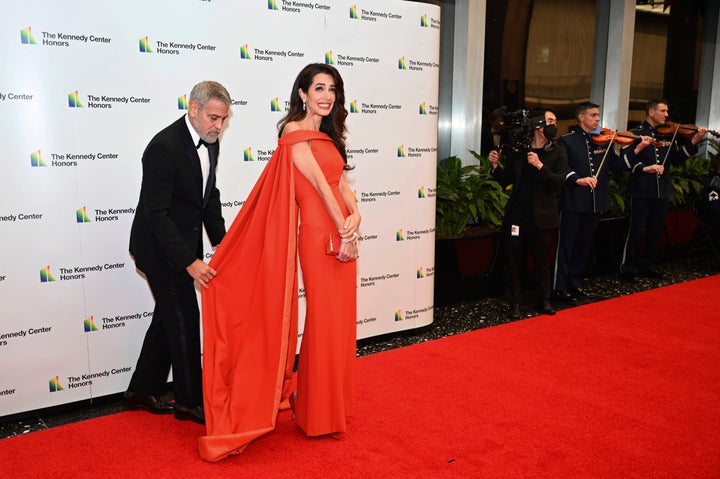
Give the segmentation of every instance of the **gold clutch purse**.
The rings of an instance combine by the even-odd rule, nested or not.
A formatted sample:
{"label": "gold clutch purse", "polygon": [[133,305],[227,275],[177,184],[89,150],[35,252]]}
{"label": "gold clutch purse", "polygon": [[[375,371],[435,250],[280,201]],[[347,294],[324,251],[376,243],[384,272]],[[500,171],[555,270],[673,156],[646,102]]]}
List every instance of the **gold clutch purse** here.
{"label": "gold clutch purse", "polygon": [[338,234],[330,233],[329,232],[328,237],[326,244],[326,254],[331,255],[337,256],[339,254],[341,245],[341,238]]}

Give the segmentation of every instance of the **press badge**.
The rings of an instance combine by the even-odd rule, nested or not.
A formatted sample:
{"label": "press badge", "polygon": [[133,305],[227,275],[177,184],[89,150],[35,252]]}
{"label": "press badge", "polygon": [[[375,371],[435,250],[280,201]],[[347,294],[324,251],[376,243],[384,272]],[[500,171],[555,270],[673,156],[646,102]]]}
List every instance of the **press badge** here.
{"label": "press badge", "polygon": [[511,225],[511,236],[517,237],[519,234],[520,227],[517,225]]}

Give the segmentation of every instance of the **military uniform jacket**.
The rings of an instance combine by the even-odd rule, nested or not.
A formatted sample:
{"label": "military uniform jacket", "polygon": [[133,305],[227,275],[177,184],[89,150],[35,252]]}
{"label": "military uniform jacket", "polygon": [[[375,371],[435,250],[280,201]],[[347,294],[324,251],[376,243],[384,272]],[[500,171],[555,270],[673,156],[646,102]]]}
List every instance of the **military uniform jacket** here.
{"label": "military uniform jacket", "polygon": [[[599,145],[593,142],[590,134],[586,132],[577,124],[571,131],[560,138],[559,142],[567,151],[570,172],[562,192],[560,202],[560,210],[581,213],[600,213],[610,210],[611,202],[609,187],[609,171],[617,172],[630,169],[631,166],[626,155],[617,153],[611,145]],[[581,178],[597,176],[597,186],[594,190],[586,186],[577,185],[576,181]],[[603,164],[603,159],[608,149],[610,150]],[[603,166],[598,174],[601,162]]]}
{"label": "military uniform jacket", "polygon": [[[628,192],[631,197],[645,199],[669,199],[672,195],[673,189],[669,172],[670,165],[679,165],[699,151],[697,147],[689,142],[681,148],[675,141],[672,145],[657,147],[649,144],[639,155],[634,155],[634,146],[628,149],[628,156],[632,165],[632,175],[629,183]],[[650,136],[654,139],[659,139],[657,132],[646,120],[642,125],[632,130],[635,135]],[[658,175],[644,172],[642,168],[655,164],[662,164],[668,154],[664,167],[664,174]]]}

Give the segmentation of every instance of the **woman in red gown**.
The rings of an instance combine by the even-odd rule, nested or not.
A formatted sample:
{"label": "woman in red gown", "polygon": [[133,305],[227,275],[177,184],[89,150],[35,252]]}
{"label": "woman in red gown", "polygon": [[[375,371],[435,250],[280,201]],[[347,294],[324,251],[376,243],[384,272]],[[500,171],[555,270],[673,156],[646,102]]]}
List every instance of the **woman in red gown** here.
{"label": "woman in red gown", "polygon": [[[356,268],[358,228],[361,220],[354,195],[346,183],[345,122],[347,115],[342,78],[333,66],[311,63],[300,72],[292,89],[289,113],[279,122],[280,138],[276,150],[210,263],[218,274],[203,293],[203,321],[204,335],[203,380],[207,435],[199,439],[201,458],[213,462],[242,451],[251,440],[274,429],[278,410],[293,405],[297,425],[309,436],[330,434],[337,438],[345,432],[354,408],[356,337]],[[297,255],[299,251],[307,307],[295,389],[293,373],[297,336]],[[326,254],[330,235],[340,236],[338,254]]]}

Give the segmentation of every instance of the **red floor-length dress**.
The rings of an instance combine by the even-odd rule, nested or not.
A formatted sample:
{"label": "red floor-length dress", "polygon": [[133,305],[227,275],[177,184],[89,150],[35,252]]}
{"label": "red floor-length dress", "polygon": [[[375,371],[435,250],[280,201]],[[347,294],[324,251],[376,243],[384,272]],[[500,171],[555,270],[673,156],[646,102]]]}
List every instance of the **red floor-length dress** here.
{"label": "red floor-length dress", "polygon": [[[333,256],[325,253],[329,233],[337,231],[318,193],[296,168],[295,173],[295,194],[300,210],[299,254],[307,305],[305,322],[298,366],[296,416],[297,425],[310,436],[346,431],[346,418],[353,415],[354,406],[356,335],[356,262],[340,262]],[[312,140],[311,144],[314,155],[328,182],[345,218],[349,213],[338,188],[338,183],[343,172],[344,163],[330,138],[321,133],[324,138]]]}
{"label": "red floor-length dress", "polygon": [[[306,321],[298,369],[296,412],[297,423],[309,436],[346,431],[345,419],[353,413],[355,370],[356,262],[342,263],[324,252],[327,235],[336,230],[317,193],[292,164],[291,145],[308,140],[345,216],[347,211],[338,189],[343,162],[330,138],[322,132],[296,131],[280,137],[277,148],[210,263],[218,274],[203,292],[203,384],[207,434],[199,439],[200,456],[205,460],[216,461],[240,452],[254,439],[274,429],[278,410],[293,391],[292,371],[297,338],[297,251],[300,251],[307,305]],[[302,216],[298,241],[298,204]]]}

